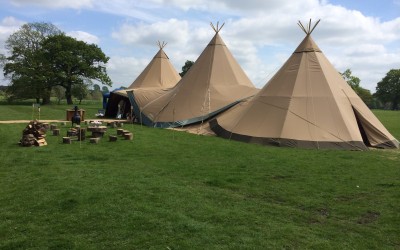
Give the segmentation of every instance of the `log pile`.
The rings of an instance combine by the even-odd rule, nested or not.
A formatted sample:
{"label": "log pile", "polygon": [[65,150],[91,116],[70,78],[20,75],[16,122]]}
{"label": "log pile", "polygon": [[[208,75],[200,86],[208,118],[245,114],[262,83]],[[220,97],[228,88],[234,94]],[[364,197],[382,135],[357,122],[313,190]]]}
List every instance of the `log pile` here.
{"label": "log pile", "polygon": [[86,130],[85,128],[75,127],[76,128],[72,128],[67,131],[67,137],[76,137],[78,141],[80,141],[85,140],[86,136]]}
{"label": "log pile", "polygon": [[22,146],[28,147],[33,146],[43,146],[47,145],[47,143],[45,139],[46,134],[46,129],[47,129],[46,125],[37,121],[31,121],[22,132],[22,138],[19,143]]}

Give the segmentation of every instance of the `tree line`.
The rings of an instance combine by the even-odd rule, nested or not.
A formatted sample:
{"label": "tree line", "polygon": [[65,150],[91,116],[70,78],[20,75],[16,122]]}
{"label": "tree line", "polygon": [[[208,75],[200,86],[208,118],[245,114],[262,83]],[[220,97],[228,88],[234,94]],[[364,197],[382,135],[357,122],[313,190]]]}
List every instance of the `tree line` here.
{"label": "tree line", "polygon": [[352,72],[349,68],[342,73],[340,73],[345,80],[369,108],[378,109],[387,109],[398,110],[400,102],[400,69],[391,69],[381,81],[377,83],[376,92],[373,94],[368,90],[361,87],[360,84],[361,80],[357,77],[352,75]]}
{"label": "tree line", "polygon": [[107,74],[105,66],[109,59],[96,44],[88,44],[84,42],[68,36],[57,28],[55,25],[48,23],[29,23],[23,25],[20,29],[11,35],[6,41],[6,48],[9,54],[6,58],[5,54],[1,56],[4,76],[10,81],[5,93],[9,101],[21,99],[35,99],[43,104],[49,104],[52,93],[59,96],[64,95],[68,104],[73,104],[72,97],[73,93],[77,98],[80,95],[85,95],[84,91],[96,81],[107,86],[112,86],[111,80]]}
{"label": "tree line", "polygon": [[[106,65],[109,59],[97,45],[83,42],[68,36],[51,23],[29,23],[24,25],[7,39],[6,48],[9,53],[8,57],[0,53],[0,65],[3,69],[4,75],[11,82],[5,90],[1,90],[6,96],[9,101],[21,99],[36,99],[37,103],[46,104],[50,102],[50,96],[55,96],[59,103],[64,97],[68,104],[73,104],[72,95],[80,101],[89,96],[95,99],[101,97],[101,92],[108,92],[108,87],[113,85],[106,71]],[[359,78],[353,75],[351,70],[347,69],[341,74],[350,86],[370,108],[381,108],[397,110],[400,104],[400,69],[391,69],[381,81],[377,83],[376,92],[373,94],[368,90],[361,87]],[[190,69],[194,62],[187,60],[182,68],[181,77]],[[102,90],[93,80],[104,85]]]}

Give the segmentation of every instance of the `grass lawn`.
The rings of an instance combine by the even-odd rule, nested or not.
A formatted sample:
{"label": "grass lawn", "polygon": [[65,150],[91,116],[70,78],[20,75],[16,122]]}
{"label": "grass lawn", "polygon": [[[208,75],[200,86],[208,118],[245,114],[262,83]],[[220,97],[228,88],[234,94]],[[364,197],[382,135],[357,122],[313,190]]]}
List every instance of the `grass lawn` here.
{"label": "grass lawn", "polygon": [[[134,133],[134,140],[110,142],[104,137],[97,146],[86,141],[66,145],[61,143],[61,138],[47,134],[48,146],[37,148],[23,148],[16,145],[26,124],[0,124],[0,249],[239,249],[289,248],[300,249],[308,248],[329,249],[400,249],[400,150],[373,150],[365,152],[329,150],[310,150],[259,146],[213,137],[198,136],[182,132],[148,128],[137,125],[123,126]],[[400,139],[400,112],[374,111],[393,135]],[[63,119],[66,107],[47,112],[60,115],[56,118],[52,116],[48,119]],[[0,114],[4,114],[8,107],[0,105]],[[116,134],[116,130],[109,128],[106,134]],[[61,126],[63,136],[69,126]]]}
{"label": "grass lawn", "polygon": [[38,108],[32,108],[32,102],[27,101],[22,103],[6,105],[0,101],[0,121],[13,120],[33,120],[31,119],[50,120],[54,119],[61,120],[66,119],[66,109],[72,109],[76,104],[81,110],[81,108],[85,110],[85,118],[94,118],[99,109],[102,109],[102,101],[83,100],[81,105],[77,102],[73,105],[68,105],[64,102],[60,105],[53,103],[49,105],[42,105],[40,108],[40,118],[39,115]]}

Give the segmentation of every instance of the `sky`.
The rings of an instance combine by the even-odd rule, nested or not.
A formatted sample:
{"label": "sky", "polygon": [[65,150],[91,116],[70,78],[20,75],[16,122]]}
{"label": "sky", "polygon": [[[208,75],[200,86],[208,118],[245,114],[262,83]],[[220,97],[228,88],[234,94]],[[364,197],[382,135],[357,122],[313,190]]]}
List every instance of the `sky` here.
{"label": "sky", "polygon": [[[96,43],[110,59],[107,65],[107,71],[113,83],[112,89],[122,86],[128,87],[143,70],[158,51],[157,41],[164,41],[168,43],[164,50],[179,73],[186,60],[195,61],[215,34],[209,23],[226,23],[220,32],[221,36],[233,55],[256,86],[262,88],[290,56],[305,36],[304,32],[298,27],[297,22],[308,23],[309,19],[321,21],[313,32],[312,37],[329,60],[340,73],[350,68],[355,76],[361,78],[361,86],[374,92],[377,84],[389,70],[400,68],[400,0],[252,0],[112,0],[0,0],[0,53],[7,54],[4,44],[7,38],[25,23],[34,22],[46,22],[54,24],[68,35],[89,43]],[[0,85],[7,85],[6,80],[0,77]]]}

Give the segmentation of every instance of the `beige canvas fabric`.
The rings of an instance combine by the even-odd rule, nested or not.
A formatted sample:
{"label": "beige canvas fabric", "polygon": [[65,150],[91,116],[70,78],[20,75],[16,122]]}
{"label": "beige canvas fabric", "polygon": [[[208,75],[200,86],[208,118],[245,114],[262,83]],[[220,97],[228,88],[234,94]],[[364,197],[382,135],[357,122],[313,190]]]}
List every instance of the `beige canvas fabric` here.
{"label": "beige canvas fabric", "polygon": [[368,146],[387,148],[399,148],[398,141],[392,136],[334,68],[315,43],[309,33],[285,64],[256,96],[235,106],[211,122],[211,127],[219,136],[249,142],[282,146],[316,148],[337,148],[366,150]]}
{"label": "beige canvas fabric", "polygon": [[169,60],[168,56],[166,54],[163,50],[161,47],[160,49],[147,66],[128,88],[124,90],[117,91],[113,92],[127,97],[126,91],[131,89],[146,88],[169,88],[174,87],[181,78],[180,76]]}
{"label": "beige canvas fabric", "polygon": [[[181,78],[180,76],[171,63],[163,48],[166,44],[159,44],[160,49],[143,71],[141,73],[127,89],[112,92],[109,99],[108,106],[106,112],[106,116],[115,116],[118,110],[117,106],[120,101],[123,100],[128,103],[129,101],[127,91],[134,89],[142,88],[146,88],[155,89],[157,94],[158,89],[165,89],[172,88]],[[130,104],[126,106],[130,108]]]}
{"label": "beige canvas fabric", "polygon": [[149,122],[147,125],[159,127],[171,127],[189,124],[194,122],[198,122],[218,113],[242,99],[255,94],[258,90],[256,89],[232,55],[217,31],[215,35],[204,50],[191,68],[175,87],[155,100],[147,103],[141,101],[144,95],[148,94],[147,90],[139,89],[133,90],[134,98],[141,112]]}

